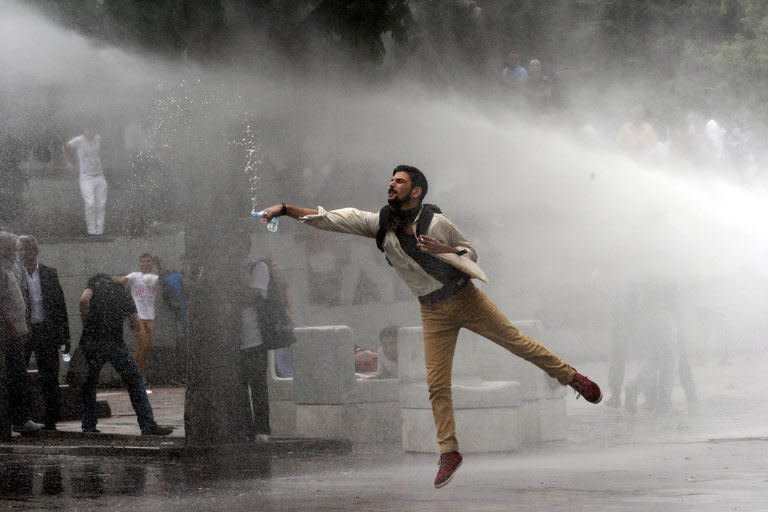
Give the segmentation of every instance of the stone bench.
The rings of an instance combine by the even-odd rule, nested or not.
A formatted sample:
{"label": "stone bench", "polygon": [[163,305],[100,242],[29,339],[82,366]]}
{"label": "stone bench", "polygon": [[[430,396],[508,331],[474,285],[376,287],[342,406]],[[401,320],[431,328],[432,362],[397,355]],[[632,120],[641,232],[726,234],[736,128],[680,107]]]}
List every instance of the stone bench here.
{"label": "stone bench", "polygon": [[[452,394],[457,433],[461,450],[465,452],[499,452],[515,450],[520,447],[522,440],[521,424],[522,416],[521,410],[522,396],[520,383],[510,380],[485,381],[473,371],[469,354],[457,350],[454,362]],[[433,417],[426,384],[422,332],[422,327],[400,328],[398,342],[400,382],[400,405],[402,409],[402,446],[404,451],[434,453],[438,451]],[[461,336],[459,342],[459,347],[467,342]]]}
{"label": "stone bench", "polygon": [[[567,439],[566,408],[566,397],[568,388],[563,386],[533,365],[511,354],[497,345],[471,333],[467,333],[468,341],[474,356],[478,361],[477,366],[479,375],[486,380],[497,379],[501,376],[509,376],[519,382],[521,387],[521,429],[523,445]],[[547,345],[547,332],[538,320],[517,320],[511,322],[525,334]]]}
{"label": "stone bench", "polygon": [[280,437],[296,437],[296,405],[293,398],[293,377],[280,377],[277,375],[274,356],[274,351],[268,351],[268,387],[270,414],[270,425],[273,436]]}
{"label": "stone bench", "polygon": [[[280,378],[275,374],[274,357],[270,352],[268,373],[272,432],[277,436],[344,438],[357,443],[401,443],[404,452],[437,452],[433,418],[426,385],[421,327],[401,328],[399,332],[399,379],[380,379],[360,378],[355,374],[353,353],[355,341],[352,330],[346,325],[301,327],[295,330],[297,341],[293,348],[294,378]],[[517,450],[520,445],[566,438],[565,389],[537,368],[485,339],[462,331],[454,361],[453,396],[458,435],[463,452],[493,452]],[[534,322],[515,322],[525,333],[539,336],[538,324]]]}
{"label": "stone bench", "polygon": [[297,341],[293,346],[294,378],[280,378],[275,374],[274,355],[270,354],[269,384],[271,425],[274,435],[293,435],[304,437],[344,438],[356,443],[372,443],[400,442],[400,416],[398,385],[397,379],[382,379],[360,378],[355,375],[353,354],[355,341],[351,329],[347,326],[316,326],[295,328]]}

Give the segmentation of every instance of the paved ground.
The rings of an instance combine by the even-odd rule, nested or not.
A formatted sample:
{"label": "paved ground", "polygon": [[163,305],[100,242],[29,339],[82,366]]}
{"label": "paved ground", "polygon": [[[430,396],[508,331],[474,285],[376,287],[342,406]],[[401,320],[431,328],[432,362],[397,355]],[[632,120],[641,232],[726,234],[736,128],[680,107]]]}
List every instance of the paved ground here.
{"label": "paved ground", "polygon": [[[224,451],[202,457],[123,457],[41,453],[35,450],[0,454],[0,510],[129,510],[283,511],[306,510],[329,511],[678,511],[768,511],[768,361],[758,355],[733,359],[729,364],[707,364],[696,368],[701,404],[689,412],[679,392],[675,396],[675,411],[660,417],[642,410],[634,416],[625,411],[587,404],[569,396],[569,440],[530,448],[512,454],[468,455],[453,483],[437,491],[430,485],[436,469],[435,456],[403,454],[393,447],[358,448],[347,454],[305,451],[273,453],[256,450]],[[175,436],[181,435],[181,390],[155,389],[152,398],[159,422],[179,426]],[[105,432],[138,434],[138,428],[120,393],[108,397],[116,417],[99,421]],[[603,378],[605,368],[581,368]],[[62,425],[66,430],[77,430],[77,423]]]}

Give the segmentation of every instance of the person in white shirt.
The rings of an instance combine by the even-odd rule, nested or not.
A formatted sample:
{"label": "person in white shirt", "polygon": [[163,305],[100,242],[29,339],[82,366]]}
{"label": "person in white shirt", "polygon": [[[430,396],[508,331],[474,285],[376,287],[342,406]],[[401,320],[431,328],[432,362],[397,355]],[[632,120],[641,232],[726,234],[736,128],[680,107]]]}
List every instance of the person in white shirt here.
{"label": "person in white shirt", "polygon": [[255,261],[250,258],[251,239],[245,236],[238,247],[239,255],[242,259],[243,285],[241,289],[242,297],[239,377],[248,405],[246,427],[245,431],[248,438],[257,441],[268,441],[270,433],[268,385],[267,380],[268,352],[264,345],[257,310],[258,303],[266,298],[270,282],[270,272],[266,261]]}
{"label": "person in white shirt", "polygon": [[79,170],[79,181],[81,193],[85,206],[85,216],[88,235],[102,235],[104,230],[105,207],[107,196],[107,185],[104,175],[100,156],[101,142],[101,136],[96,133],[92,126],[86,126],[82,135],[75,136],[63,146],[63,154],[68,168]]}
{"label": "person in white shirt", "polygon": [[[139,258],[140,271],[121,276],[116,276],[112,279],[119,283],[128,285],[140,320],[135,332],[137,343],[136,361],[141,373],[145,375],[145,366],[153,347],[154,324],[155,314],[155,302],[158,284],[162,280],[161,273],[161,261],[159,257],[144,252]],[[157,273],[153,273],[153,267],[157,267]]]}

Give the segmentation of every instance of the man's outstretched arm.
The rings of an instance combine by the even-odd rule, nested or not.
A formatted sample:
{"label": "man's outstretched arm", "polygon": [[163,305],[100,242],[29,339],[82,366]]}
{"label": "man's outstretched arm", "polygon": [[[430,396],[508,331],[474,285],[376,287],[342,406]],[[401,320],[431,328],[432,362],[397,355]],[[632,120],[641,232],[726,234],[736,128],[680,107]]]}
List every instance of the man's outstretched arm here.
{"label": "man's outstretched arm", "polygon": [[303,223],[318,229],[334,232],[350,234],[368,237],[375,237],[378,230],[379,214],[360,210],[353,208],[345,208],[327,211],[321,205],[316,208],[309,208],[281,203],[265,209],[263,215],[266,220],[283,215],[294,218]]}
{"label": "man's outstretched arm", "polygon": [[314,208],[309,208],[286,204],[287,203],[282,203],[269,207],[264,210],[264,214],[268,222],[274,217],[284,216],[288,216],[296,219],[310,215],[318,215],[318,209]]}

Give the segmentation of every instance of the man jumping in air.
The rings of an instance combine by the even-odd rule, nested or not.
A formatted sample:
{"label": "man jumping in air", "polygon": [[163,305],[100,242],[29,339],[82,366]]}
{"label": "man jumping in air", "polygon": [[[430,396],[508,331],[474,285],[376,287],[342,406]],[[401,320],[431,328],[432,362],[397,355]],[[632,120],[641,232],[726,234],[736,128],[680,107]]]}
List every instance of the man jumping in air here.
{"label": "man jumping in air", "polygon": [[521,334],[487,296],[472,284],[472,279],[487,280],[483,271],[476,263],[477,255],[472,245],[452,222],[433,205],[423,204],[428,188],[426,176],[414,166],[400,165],[394,169],[388,188],[388,204],[378,213],[349,208],[327,211],[323,207],[307,208],[282,203],[268,208],[263,212],[264,219],[286,215],[319,229],[374,238],[389,262],[417,297],[421,305],[427,382],[441,455],[434,485],[439,488],[447,484],[462,462],[456,435],[451,390],[451,369],[459,330],[463,327],[487,338],[520,357],[534,364],[563,385],[569,385],[590,402],[599,403],[602,397],[599,386],[566,363],[538,342]]}

